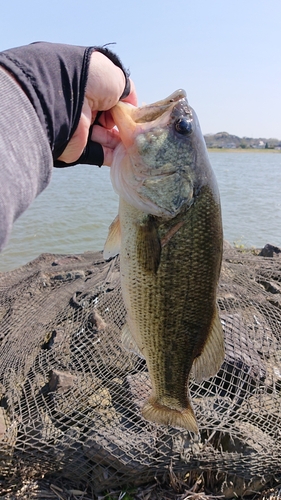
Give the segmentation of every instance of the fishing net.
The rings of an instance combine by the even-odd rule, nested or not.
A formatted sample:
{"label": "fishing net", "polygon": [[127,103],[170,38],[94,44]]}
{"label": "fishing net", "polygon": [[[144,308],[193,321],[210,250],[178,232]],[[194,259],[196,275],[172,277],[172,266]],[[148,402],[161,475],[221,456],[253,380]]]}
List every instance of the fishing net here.
{"label": "fishing net", "polygon": [[142,418],[140,409],[150,392],[150,383],[145,361],[124,349],[121,342],[121,329],[126,317],[121,294],[118,257],[106,263],[99,252],[68,256],[45,254],[17,270],[0,274],[0,474],[3,491],[11,478],[58,477],[89,485],[95,493],[132,484],[136,486],[147,483],[155,477],[162,477],[170,471],[183,474],[194,471],[210,471],[216,478],[219,489],[226,496],[258,490],[268,481],[280,474],[281,448],[281,254],[279,249],[267,245],[259,256],[249,251],[242,252],[225,244],[223,264],[218,292],[218,301],[226,342],[225,362],[216,376],[200,384],[190,381],[191,396],[200,431],[198,438],[188,432],[147,422]]}

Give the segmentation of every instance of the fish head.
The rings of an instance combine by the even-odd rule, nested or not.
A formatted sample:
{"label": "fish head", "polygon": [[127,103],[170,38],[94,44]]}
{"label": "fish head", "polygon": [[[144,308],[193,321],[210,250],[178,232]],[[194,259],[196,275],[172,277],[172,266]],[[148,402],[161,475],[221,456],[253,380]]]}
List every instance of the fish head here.
{"label": "fish head", "polygon": [[165,99],[149,105],[137,108],[128,103],[120,102],[111,110],[115,122],[119,131],[121,142],[115,151],[111,171],[111,179],[115,191],[132,206],[146,213],[165,218],[173,218],[182,210],[191,206],[194,202],[197,192],[206,180],[206,163],[208,159],[205,143],[196,114],[189,104],[184,90],[178,90]]}

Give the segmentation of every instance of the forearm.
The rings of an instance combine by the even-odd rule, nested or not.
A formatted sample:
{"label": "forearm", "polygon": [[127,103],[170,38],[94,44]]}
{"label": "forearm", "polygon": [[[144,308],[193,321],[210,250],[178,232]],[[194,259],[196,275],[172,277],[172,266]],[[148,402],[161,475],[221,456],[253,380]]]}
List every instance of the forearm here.
{"label": "forearm", "polygon": [[114,149],[120,141],[118,131],[113,129],[114,125],[110,110],[121,98],[136,105],[136,93],[132,88],[128,73],[117,56],[105,47],[84,47],[42,42],[37,42],[29,45],[6,50],[0,53],[0,251],[6,243],[13,223],[50,181],[52,167],[67,167],[81,162],[100,166],[105,163],[110,166]]}
{"label": "forearm", "polygon": [[0,251],[3,247],[9,236],[13,223],[35,198],[50,182],[53,160],[49,143],[34,109],[28,98],[18,84],[0,67]]}

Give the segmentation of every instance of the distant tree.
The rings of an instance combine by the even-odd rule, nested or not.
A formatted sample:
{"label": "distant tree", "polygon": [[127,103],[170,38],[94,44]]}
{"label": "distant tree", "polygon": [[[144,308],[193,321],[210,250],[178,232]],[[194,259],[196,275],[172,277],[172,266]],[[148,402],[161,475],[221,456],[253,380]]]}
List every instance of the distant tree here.
{"label": "distant tree", "polygon": [[267,141],[265,144],[265,149],[269,149],[269,146]]}

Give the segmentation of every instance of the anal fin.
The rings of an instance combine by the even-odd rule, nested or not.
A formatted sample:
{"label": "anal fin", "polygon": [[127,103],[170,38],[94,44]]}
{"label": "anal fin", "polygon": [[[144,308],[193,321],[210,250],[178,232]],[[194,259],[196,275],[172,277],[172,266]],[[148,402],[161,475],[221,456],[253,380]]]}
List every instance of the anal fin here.
{"label": "anal fin", "polygon": [[201,355],[196,358],[193,363],[191,373],[197,382],[201,382],[202,380],[207,379],[215,375],[219,370],[223,362],[225,354],[224,343],[224,336],[222,327],[217,308],[216,309],[210,333],[205,344]]}
{"label": "anal fin", "polygon": [[132,352],[138,356],[143,359],[145,359],[132,335],[128,325],[126,322],[122,329],[121,340],[123,345],[125,349],[131,352]]}

